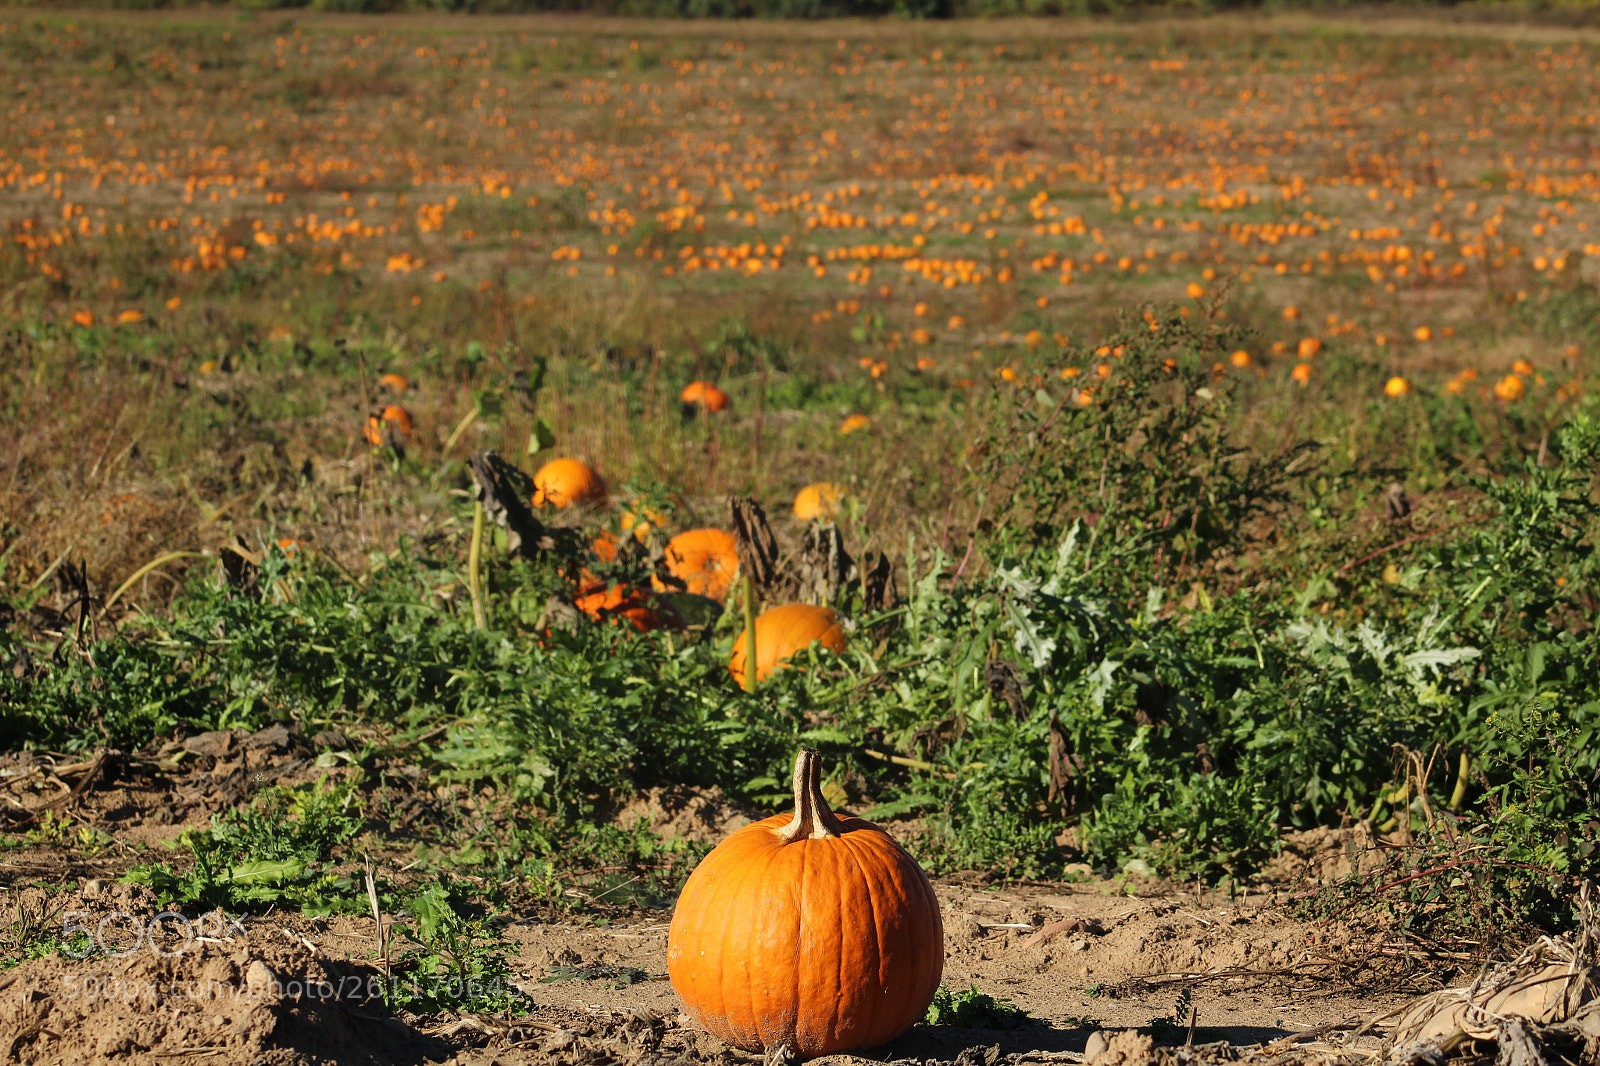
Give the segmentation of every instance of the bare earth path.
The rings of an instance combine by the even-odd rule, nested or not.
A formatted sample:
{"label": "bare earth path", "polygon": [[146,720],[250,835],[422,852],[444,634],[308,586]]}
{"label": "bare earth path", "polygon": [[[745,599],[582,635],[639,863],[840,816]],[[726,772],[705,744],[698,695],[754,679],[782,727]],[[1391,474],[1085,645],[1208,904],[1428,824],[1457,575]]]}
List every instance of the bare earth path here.
{"label": "bare earth path", "polygon": [[[93,928],[114,955],[77,962],[53,954],[0,973],[0,1059],[42,1064],[116,1060],[154,1065],[188,1058],[213,1064],[397,1061],[540,1063],[744,1062],[749,1058],[697,1031],[680,1009],[665,976],[669,912],[637,909],[565,920],[516,915],[500,927],[512,945],[511,981],[533,1005],[515,1017],[390,1015],[370,993],[384,980],[371,918],[286,915],[191,917],[188,932],[169,916],[161,936],[136,936],[162,910],[145,889],[94,876],[67,854],[32,848],[0,861],[0,924],[45,920]],[[946,928],[945,986],[957,992],[972,986],[1026,1010],[1037,1024],[973,1029],[925,1025],[862,1058],[937,1062],[1078,1061],[1095,1031],[1141,1030],[1165,1044],[1257,1046],[1274,1042],[1306,1054],[1390,1013],[1423,987],[1369,969],[1374,941],[1359,929],[1294,921],[1281,895],[1201,896],[1159,885],[1137,890],[1110,882],[1009,885],[942,879],[935,882]],[[1381,1024],[1359,1039],[1359,1046],[1376,1049]]]}
{"label": "bare earth path", "polygon": [[[135,862],[165,861],[183,868],[188,849],[167,847],[267,781],[290,785],[350,771],[312,767],[292,737],[276,726],[260,733],[208,733],[168,745],[195,755],[172,763],[166,748],[119,758],[115,773],[32,754],[0,757],[0,796],[12,830],[0,855],[0,955],[21,963],[0,971],[0,1062],[257,1063],[437,1062],[652,1066],[755,1061],[698,1031],[679,1007],[665,975],[669,910],[593,897],[573,907],[547,902],[492,915],[490,922],[509,945],[507,979],[527,1000],[508,1015],[389,1012],[380,993],[389,976],[371,914],[314,918],[270,909],[253,915],[165,911],[148,888],[119,880]],[[973,988],[1028,1012],[1030,1024],[986,1015],[981,1029],[921,1024],[897,1041],[854,1058],[995,1066],[1000,1062],[1079,1061],[1088,1048],[1102,1066],[1131,1066],[1150,1045],[1193,1046],[1192,1061],[1233,1061],[1243,1049],[1267,1045],[1275,1062],[1378,1047],[1386,1017],[1439,978],[1404,945],[1350,922],[1296,920],[1295,895],[1313,881],[1345,873],[1361,850],[1352,834],[1323,829],[1289,841],[1268,882],[1234,895],[1151,882],[993,883],[980,875],[935,880],[945,931],[944,985],[954,993]],[[629,825],[642,819],[660,834],[713,843],[749,819],[716,793],[656,789],[616,816]],[[334,869],[361,885],[359,857],[370,850],[386,899],[405,899],[440,876],[415,872],[412,848],[431,832],[425,822],[392,824]],[[412,917],[384,912],[388,959],[401,957]],[[63,957],[61,933],[85,929],[101,950],[80,961]],[[468,999],[465,990],[438,995],[445,1004]],[[406,780],[403,764],[386,769],[391,780]],[[369,816],[392,803],[369,798]],[[1118,1034],[1139,1046],[1118,1050]]]}
{"label": "bare earth path", "polygon": [[[730,1062],[748,1059],[693,1029],[666,980],[667,913],[602,927],[516,919],[504,931],[517,946],[511,968],[534,1007],[513,1020],[450,1015],[399,1021],[359,995],[376,976],[371,922],[251,916],[196,943],[166,945],[170,958],[144,947],[122,958],[74,962],[53,956],[27,962],[0,977],[0,1041],[22,1062],[90,1062],[107,1058],[152,1064],[195,1055],[210,1063],[282,1062],[451,1061],[464,1063],[643,1062],[657,1052],[667,1060]],[[1095,1030],[1147,1029],[1159,1041],[1183,1045],[1189,1033],[1173,1023],[1187,975],[1213,974],[1193,984],[1194,1043],[1248,1046],[1289,1039],[1337,1039],[1410,998],[1395,991],[1366,995],[1334,976],[1350,963],[1336,933],[1288,920],[1269,899],[1215,900],[1174,893],[1131,897],[1102,882],[1000,888],[941,881],[936,885],[947,923],[945,985],[956,990],[972,985],[1024,1008],[1040,1023],[1004,1029],[917,1026],[905,1037],[861,1057],[877,1060],[963,1061],[992,1047],[1015,1061],[1078,1060]],[[93,885],[72,895],[70,911],[91,926],[106,914],[156,912],[139,888]],[[652,1031],[660,1046],[650,1048],[631,1030]]]}

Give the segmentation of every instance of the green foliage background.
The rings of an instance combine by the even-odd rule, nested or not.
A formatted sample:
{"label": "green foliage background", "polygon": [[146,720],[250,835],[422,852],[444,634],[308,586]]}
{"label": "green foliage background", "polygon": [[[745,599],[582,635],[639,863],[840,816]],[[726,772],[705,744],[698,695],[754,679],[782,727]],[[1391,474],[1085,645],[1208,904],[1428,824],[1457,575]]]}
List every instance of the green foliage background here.
{"label": "green foliage background", "polygon": [[[821,746],[855,807],[893,824],[932,869],[980,868],[1019,878],[1058,875],[1067,861],[1188,878],[1245,878],[1273,853],[1282,830],[1361,820],[1426,828],[1443,818],[1489,879],[1515,869],[1521,919],[1560,922],[1570,877],[1594,874],[1600,764],[1600,643],[1592,626],[1594,483],[1600,428],[1591,400],[1569,412],[1541,456],[1513,455],[1477,475],[1464,519],[1415,544],[1383,582],[1325,559],[1303,561],[1295,593],[1183,591],[1178,576],[1240,547],[1247,520],[1264,512],[1307,521],[1306,495],[1338,471],[1330,464],[1256,452],[1235,442],[1237,379],[1211,370],[1236,339],[1230,330],[1175,314],[1135,320],[1105,343],[1123,347],[1098,403],[1080,407],[1068,389],[1007,390],[970,458],[974,489],[992,494],[981,570],[959,581],[944,554],[909,546],[902,606],[871,614],[852,585],[838,603],[857,628],[843,657],[813,652],[750,695],[739,691],[725,670],[735,611],[702,636],[541,619],[560,568],[496,561],[487,579],[493,625],[480,630],[458,595],[462,558],[403,543],[360,578],[271,549],[255,593],[198,579],[169,616],[143,618],[78,654],[41,657],[11,631],[0,632],[0,658],[33,666],[0,674],[1,744],[72,750],[135,746],[172,731],[298,722],[307,733],[329,726],[377,730],[418,754],[435,781],[490,789],[546,820],[530,854],[547,856],[607,819],[621,801],[655,785],[718,786],[738,802],[779,809],[795,747]],[[298,865],[262,891],[283,894],[348,834],[322,799],[292,800],[315,846],[269,855],[240,844],[273,809],[233,817],[209,832],[213,867],[258,860]],[[1419,399],[1436,425],[1453,425],[1447,394]],[[209,888],[155,878],[173,899],[202,899]],[[1403,793],[1411,752],[1435,769]]]}

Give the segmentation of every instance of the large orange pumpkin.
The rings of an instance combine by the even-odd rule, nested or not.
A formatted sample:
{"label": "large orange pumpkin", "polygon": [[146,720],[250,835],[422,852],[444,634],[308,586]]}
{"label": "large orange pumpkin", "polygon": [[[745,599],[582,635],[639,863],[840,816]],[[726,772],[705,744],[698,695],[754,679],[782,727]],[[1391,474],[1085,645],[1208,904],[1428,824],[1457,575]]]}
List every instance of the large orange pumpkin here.
{"label": "large orange pumpkin", "polygon": [[535,473],[533,503],[537,507],[550,506],[558,508],[603,498],[606,490],[603,481],[592,468],[578,460],[567,458],[558,458],[547,463]]}
{"label": "large orange pumpkin", "polygon": [[669,979],[689,1014],[709,1032],[729,1045],[751,1051],[789,1046],[801,1059],[876,1046],[896,1037],[923,1016],[940,982],[944,952],[942,921],[932,886],[916,862],[883,830],[867,820],[833,814],[820,792],[820,758],[813,749],[800,751],[794,773],[796,811],[748,825],[728,837],[699,864],[683,887],[671,922],[668,947]]}
{"label": "large orange pumpkin", "polygon": [[721,602],[726,598],[738,569],[739,563],[734,535],[722,530],[708,528],[687,531],[674,536],[668,543],[665,554],[665,561],[669,572],[684,583],[686,591]]}
{"label": "large orange pumpkin", "polygon": [[[836,653],[845,651],[845,636],[834,611],[828,608],[802,604],[791,604],[769,608],[756,619],[756,640],[757,648],[756,681],[764,681],[775,669],[782,669],[790,656],[806,648],[814,641]],[[729,669],[735,680],[743,687],[745,677],[747,649],[747,631],[742,631],[735,643],[729,663]]]}
{"label": "large orange pumpkin", "polygon": [[814,520],[831,521],[837,513],[845,493],[841,486],[826,482],[821,482],[808,485],[800,490],[795,497],[793,508],[795,516],[802,521],[810,521]]}

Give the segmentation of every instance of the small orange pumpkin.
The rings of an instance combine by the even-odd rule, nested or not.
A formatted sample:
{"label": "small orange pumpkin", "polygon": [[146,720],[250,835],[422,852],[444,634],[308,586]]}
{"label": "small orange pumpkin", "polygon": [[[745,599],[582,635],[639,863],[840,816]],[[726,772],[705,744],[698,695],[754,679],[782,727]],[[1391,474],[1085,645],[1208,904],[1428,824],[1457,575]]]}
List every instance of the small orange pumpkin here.
{"label": "small orange pumpkin", "polygon": [[684,583],[685,591],[721,602],[726,598],[738,570],[739,562],[734,535],[722,530],[708,528],[687,531],[674,536],[668,543],[665,554],[667,571]]}
{"label": "small orange pumpkin", "polygon": [[603,498],[605,494],[605,485],[597,473],[585,463],[571,458],[558,458],[547,463],[537,471],[534,478],[535,488],[532,500],[535,507],[549,506],[559,508]]}
{"label": "small orange pumpkin", "polygon": [[805,486],[796,495],[793,506],[794,515],[803,522],[815,520],[830,521],[836,516],[846,491],[836,483],[820,482]]}
{"label": "small orange pumpkin", "polygon": [[[785,668],[789,657],[817,642],[837,654],[845,650],[845,636],[834,611],[828,608],[803,604],[790,604],[769,608],[756,619],[756,643],[757,647],[756,682],[764,681],[774,670]],[[735,643],[729,662],[729,670],[736,682],[743,686],[746,673],[747,631],[742,631]]]}
{"label": "small orange pumpkin", "polygon": [[[380,410],[376,410],[368,417],[364,431],[365,439],[374,446],[381,446],[393,442],[393,437],[397,437],[402,441],[411,434],[413,427],[411,416],[404,408],[398,405],[387,405]],[[393,436],[386,439],[386,431]]]}
{"label": "small orange pumpkin", "polygon": [[729,398],[726,392],[713,384],[703,381],[694,381],[685,387],[680,396],[681,403],[693,407],[697,407],[712,413],[724,411],[729,405]]}
{"label": "small orange pumpkin", "polygon": [[619,547],[619,542],[615,533],[610,530],[602,530],[591,543],[591,551],[603,562],[615,562]]}
{"label": "small orange pumpkin", "polygon": [[750,1051],[788,1047],[801,1059],[877,1046],[899,1035],[924,1014],[940,983],[944,953],[942,919],[930,882],[916,862],[883,829],[861,818],[834,815],[821,793],[819,753],[802,748],[794,770],[795,812],[750,824],[730,835],[695,868],[680,894],[669,929],[668,964],[671,984],[694,1020],[725,1044]]}
{"label": "small orange pumpkin", "polygon": [[624,619],[639,632],[648,632],[661,626],[661,620],[651,607],[648,596],[632,586],[595,583],[586,586],[574,600],[574,606],[588,616],[598,621],[609,619],[614,625],[618,619]]}
{"label": "small orange pumpkin", "polygon": [[842,435],[847,435],[867,427],[870,423],[870,418],[864,414],[854,413],[846,417],[840,424],[839,431]]}

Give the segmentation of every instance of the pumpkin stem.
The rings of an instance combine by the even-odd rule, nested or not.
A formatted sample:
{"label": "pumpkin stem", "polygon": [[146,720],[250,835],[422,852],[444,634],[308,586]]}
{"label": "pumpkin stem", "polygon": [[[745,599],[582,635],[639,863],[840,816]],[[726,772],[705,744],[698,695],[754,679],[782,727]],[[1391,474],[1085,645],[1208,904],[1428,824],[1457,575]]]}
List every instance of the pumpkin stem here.
{"label": "pumpkin stem", "polygon": [[796,809],[793,820],[778,832],[785,844],[804,839],[825,839],[839,836],[844,830],[844,824],[831,810],[821,792],[820,755],[814,748],[801,748],[796,759],[793,783]]}

